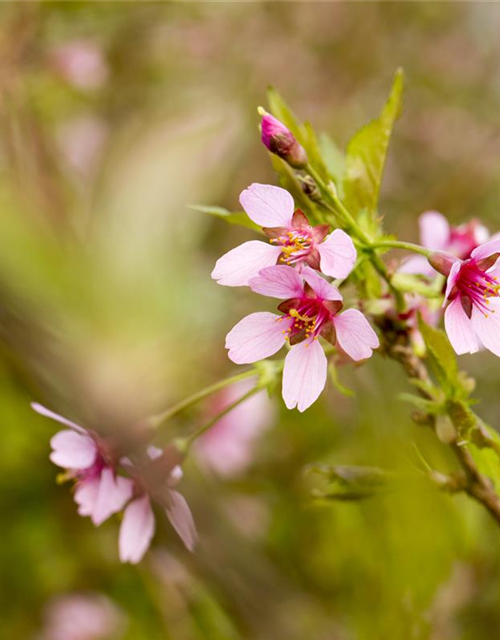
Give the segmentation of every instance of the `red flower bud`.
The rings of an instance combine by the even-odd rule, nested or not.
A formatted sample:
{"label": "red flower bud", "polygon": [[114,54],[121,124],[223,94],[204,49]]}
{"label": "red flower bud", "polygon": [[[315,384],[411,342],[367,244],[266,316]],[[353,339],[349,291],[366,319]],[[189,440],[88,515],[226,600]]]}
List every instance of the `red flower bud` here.
{"label": "red flower bud", "polygon": [[453,255],[443,252],[434,252],[428,257],[428,261],[433,268],[444,276],[448,277],[450,273],[452,265],[457,259]]}
{"label": "red flower bud", "polygon": [[275,154],[284,160],[293,167],[300,169],[305,167],[308,162],[307,154],[305,150],[297,141],[292,132],[273,116],[263,111],[261,112],[262,118],[261,126],[262,136],[262,141],[269,151]]}

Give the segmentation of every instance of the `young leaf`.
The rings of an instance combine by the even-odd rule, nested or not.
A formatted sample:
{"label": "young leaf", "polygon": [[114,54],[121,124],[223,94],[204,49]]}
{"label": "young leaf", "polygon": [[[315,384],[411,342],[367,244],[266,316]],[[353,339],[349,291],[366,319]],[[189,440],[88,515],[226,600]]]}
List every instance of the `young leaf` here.
{"label": "young leaf", "polygon": [[224,219],[227,223],[242,226],[253,230],[263,235],[262,229],[251,220],[250,219],[245,212],[235,212],[233,213],[224,208],[216,206],[194,205],[190,205],[188,208]]}
{"label": "young leaf", "polygon": [[375,226],[375,218],[377,210],[380,187],[390,138],[394,124],[401,111],[402,105],[403,83],[403,73],[400,68],[395,75],[390,95],[379,117],[371,122],[356,133],[348,145],[346,159],[346,177],[344,182],[345,200],[346,207],[355,215],[364,209],[371,217],[373,230]]}
{"label": "young leaf", "polygon": [[458,367],[456,357],[445,333],[441,330],[436,329],[427,324],[419,316],[419,329],[426,345],[432,366],[441,385],[453,395],[461,388]]}
{"label": "young leaf", "polygon": [[281,95],[273,88],[270,88],[268,92],[268,101],[271,113],[287,127],[292,132],[299,143],[303,146],[306,151],[311,164],[326,182],[328,180],[328,173],[321,156],[320,147],[315,132],[309,123],[302,124],[285,102]]}
{"label": "young leaf", "polygon": [[343,190],[343,184],[346,168],[346,163],[345,154],[327,134],[321,133],[319,139],[319,144],[323,160],[330,176],[333,180],[336,186],[339,197],[343,199],[344,195]]}

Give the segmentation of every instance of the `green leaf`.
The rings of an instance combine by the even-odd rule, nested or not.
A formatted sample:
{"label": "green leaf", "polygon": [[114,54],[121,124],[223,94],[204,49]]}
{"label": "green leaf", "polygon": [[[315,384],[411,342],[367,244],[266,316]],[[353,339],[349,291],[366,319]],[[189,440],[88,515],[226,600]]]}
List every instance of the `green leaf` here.
{"label": "green leaf", "polygon": [[324,133],[320,134],[319,143],[323,160],[330,176],[336,184],[339,197],[343,200],[343,184],[346,168],[346,163],[345,154],[327,134]]}
{"label": "green leaf", "polygon": [[320,148],[317,137],[312,127],[308,122],[304,124],[299,120],[288,106],[278,91],[271,87],[268,91],[268,102],[271,113],[287,127],[292,132],[299,143],[303,146],[306,151],[311,164],[321,176],[324,180],[328,181],[328,172],[323,161]]}
{"label": "green leaf", "polygon": [[390,95],[382,110],[380,116],[358,131],[348,144],[346,158],[346,177],[344,182],[345,202],[348,209],[356,216],[363,210],[367,211],[370,216],[372,233],[376,227],[375,220],[378,204],[379,193],[390,139],[394,124],[402,109],[403,79],[403,73],[400,68],[395,75]]}
{"label": "green leaf", "polygon": [[496,493],[500,496],[500,459],[499,455],[500,447],[500,436],[495,430],[488,426],[483,424],[482,427],[485,431],[488,439],[491,445],[487,445],[484,439],[480,439],[479,445],[474,438],[469,442],[463,445],[472,456],[479,471],[490,479],[493,483]]}
{"label": "green leaf", "polygon": [[397,397],[401,400],[410,403],[420,410],[426,413],[431,414],[438,414],[442,409],[442,404],[431,400],[427,400],[419,396],[413,394],[405,393],[400,393]]}
{"label": "green leaf", "polygon": [[224,208],[216,206],[194,205],[189,205],[190,209],[218,217],[224,219],[227,223],[245,227],[261,234],[263,234],[263,230],[250,219],[245,212],[231,212]]}
{"label": "green leaf", "polygon": [[423,281],[422,278],[412,274],[401,273],[397,273],[393,276],[392,281],[395,287],[404,292],[415,293],[419,294],[427,298],[442,298],[442,291],[437,291],[434,285],[431,285]]}
{"label": "green leaf", "polygon": [[427,348],[429,358],[433,369],[441,385],[448,393],[448,395],[454,395],[463,388],[460,383],[459,372],[455,353],[445,333],[441,330],[432,327],[424,322],[419,315],[419,328]]}

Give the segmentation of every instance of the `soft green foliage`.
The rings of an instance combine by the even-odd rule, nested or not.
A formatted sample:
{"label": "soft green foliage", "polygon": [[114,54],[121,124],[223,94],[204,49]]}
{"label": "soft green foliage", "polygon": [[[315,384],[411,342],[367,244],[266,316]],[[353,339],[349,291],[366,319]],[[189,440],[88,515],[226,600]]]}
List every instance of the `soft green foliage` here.
{"label": "soft green foliage", "polygon": [[344,184],[346,206],[356,215],[364,214],[366,218],[364,224],[366,230],[372,233],[376,231],[376,217],[378,209],[378,200],[390,139],[394,124],[401,111],[402,105],[403,83],[403,70],[397,70],[389,97],[379,117],[361,129],[351,140],[348,145],[346,155],[346,173]]}

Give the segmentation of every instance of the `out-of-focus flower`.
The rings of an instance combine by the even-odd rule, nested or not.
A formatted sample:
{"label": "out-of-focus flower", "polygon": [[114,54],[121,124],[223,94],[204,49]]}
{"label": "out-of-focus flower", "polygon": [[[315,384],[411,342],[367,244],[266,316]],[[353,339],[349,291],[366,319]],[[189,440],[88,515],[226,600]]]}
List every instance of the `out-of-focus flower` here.
{"label": "out-of-focus flower", "polygon": [[295,209],[292,196],[285,190],[279,187],[254,183],[240,194],[240,202],[250,219],[263,228],[264,233],[270,238],[270,245],[257,241],[249,241],[230,251],[218,260],[211,276],[220,284],[228,286],[244,286],[264,268],[280,263],[300,268],[305,265],[321,271],[326,275],[336,278],[346,278],[352,269],[356,258],[356,250],[351,239],[344,231],[337,229],[328,235],[329,225],[311,226],[303,212]]}
{"label": "out-of-focus flower", "polygon": [[[472,251],[481,244],[487,241],[489,237],[489,230],[476,219],[457,227],[451,226],[441,213],[434,211],[429,211],[424,213],[419,217],[420,241],[423,246],[431,250],[447,252],[463,261],[470,256]],[[417,255],[410,258],[401,265],[400,272],[419,274],[431,276],[435,273],[424,256]]]}
{"label": "out-of-focus flower", "polygon": [[354,308],[339,314],[343,304],[340,292],[309,267],[304,267],[300,275],[296,270],[288,266],[274,266],[262,270],[259,276],[250,281],[250,288],[259,294],[284,300],[278,308],[283,315],[279,316],[268,312],[258,312],[245,317],[226,336],[226,346],[230,360],[238,364],[252,363],[274,355],[288,340],[292,347],[285,359],[282,388],[283,398],[288,409],[296,407],[302,412],[315,402],[326,384],[327,370],[327,359],[319,340],[320,336],[332,343],[336,344],[354,360],[359,361],[370,357],[373,349],[379,346],[378,337],[362,313]]}
{"label": "out-of-focus flower", "polygon": [[[222,476],[229,477],[235,476],[243,472],[252,461],[257,437],[269,426],[273,415],[273,405],[267,395],[266,391],[261,391],[234,408],[231,412],[223,417],[212,427],[198,439],[196,450],[198,458],[202,464],[211,468]],[[244,380],[225,389],[215,397],[211,410],[215,414],[219,413],[252,388],[252,381]]]}
{"label": "out-of-focus flower", "polygon": [[80,90],[96,90],[103,86],[109,77],[109,68],[101,49],[94,41],[83,39],[78,39],[66,43],[59,46],[51,52],[51,59],[53,67],[69,84]]}
{"label": "out-of-focus flower", "polygon": [[306,151],[287,127],[275,117],[260,108],[259,111],[262,117],[261,126],[261,135],[262,141],[268,150],[281,158],[294,168],[302,169],[307,165],[308,159]]}
{"label": "out-of-focus flower", "polygon": [[94,525],[98,526],[115,513],[120,512],[132,496],[134,488],[133,481],[116,473],[117,464],[112,451],[105,441],[93,433],[34,402],[31,407],[37,412],[70,428],[56,433],[51,440],[52,452],[49,457],[53,463],[67,470],[69,476],[77,482],[74,497],[80,515],[90,517]]}
{"label": "out-of-focus flower", "polygon": [[[52,452],[49,457],[53,463],[67,470],[68,477],[76,481],[74,497],[80,515],[89,516],[95,526],[99,526],[113,514],[125,509],[119,536],[119,555],[122,562],[138,563],[149,547],[155,531],[155,520],[150,498],[157,500],[165,510],[168,519],[188,549],[192,551],[198,538],[191,512],[183,496],[172,488],[182,476],[182,469],[177,465],[173,465],[168,451],[149,446],[145,463],[139,468],[127,458],[120,457],[107,440],[36,403],[31,404],[35,411],[70,428],[59,432],[51,440]],[[132,477],[125,477],[118,474],[119,469],[126,472]]]}
{"label": "out-of-focus flower", "polygon": [[108,135],[108,131],[104,122],[98,118],[89,115],[76,118],[67,122],[63,123],[56,133],[59,147],[64,158],[69,166],[85,178],[91,174],[93,169],[97,164]]}
{"label": "out-of-focus flower", "polygon": [[45,611],[45,623],[39,640],[111,640],[117,640],[123,636],[125,624],[123,612],[112,602],[102,594],[80,594],[76,593],[57,597],[48,604]]}
{"label": "out-of-focus flower", "polygon": [[499,283],[500,271],[500,240],[491,240],[473,250],[469,258],[465,260],[455,259],[449,271],[445,294],[445,329],[452,345],[457,354],[474,353],[478,351],[481,344],[496,355],[500,356],[500,301],[499,297],[500,287]]}

